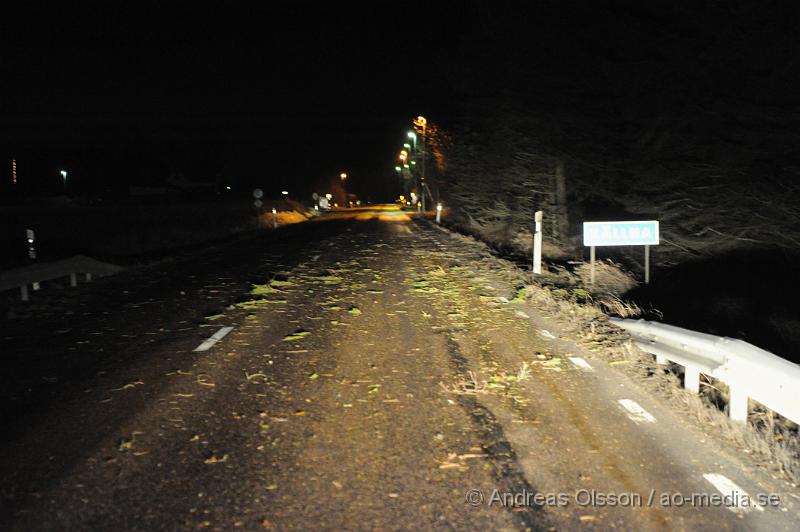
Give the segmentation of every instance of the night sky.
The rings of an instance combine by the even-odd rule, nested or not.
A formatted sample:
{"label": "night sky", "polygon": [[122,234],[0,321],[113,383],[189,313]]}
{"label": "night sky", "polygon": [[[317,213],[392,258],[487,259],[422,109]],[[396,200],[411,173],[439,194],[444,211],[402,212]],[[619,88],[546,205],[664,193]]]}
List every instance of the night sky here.
{"label": "night sky", "polygon": [[[243,194],[256,185],[275,193],[285,187],[306,196],[320,183],[347,170],[352,190],[375,200],[391,198],[398,192],[392,166],[412,117],[421,114],[448,128],[481,106],[474,103],[508,101],[513,107],[541,115],[541,120],[585,132],[601,120],[649,125],[656,117],[691,116],[727,105],[735,113],[741,100],[783,106],[796,104],[796,11],[786,2],[605,1],[516,3],[440,2],[433,7],[401,2],[346,3],[270,2],[247,8],[231,4],[210,10],[191,3],[140,2],[122,9],[104,4],[82,9],[42,3],[39,8],[3,8],[0,25],[2,83],[0,87],[0,157],[20,159],[20,175],[33,182],[54,178],[59,167],[66,167],[93,192],[130,184],[157,185],[171,172],[200,182],[220,178]],[[596,149],[607,149],[604,138],[596,138]],[[584,121],[570,125],[568,114]],[[0,176],[8,182],[7,162]]]}
{"label": "night sky", "polygon": [[301,2],[207,11],[189,2],[180,9],[147,2],[123,10],[103,4],[92,10],[47,4],[24,12],[5,10],[0,20],[3,77],[1,105],[3,157],[15,156],[40,175],[64,165],[96,184],[122,183],[157,184],[165,173],[178,172],[201,182],[222,175],[237,188],[290,188],[308,193],[315,183],[347,170],[354,190],[378,198],[394,193],[393,157],[416,114],[449,112],[449,86],[438,72],[437,54],[458,42],[437,33],[442,12],[430,14],[428,24],[417,25],[409,3],[380,3],[360,8]]}

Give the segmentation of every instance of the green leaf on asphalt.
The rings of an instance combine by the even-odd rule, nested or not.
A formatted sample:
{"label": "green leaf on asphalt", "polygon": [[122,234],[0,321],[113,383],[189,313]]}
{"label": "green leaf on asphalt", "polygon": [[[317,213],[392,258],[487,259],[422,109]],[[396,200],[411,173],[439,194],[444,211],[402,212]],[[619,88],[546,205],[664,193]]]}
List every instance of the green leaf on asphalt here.
{"label": "green leaf on asphalt", "polygon": [[322,282],[323,284],[330,285],[337,284],[341,283],[343,279],[341,277],[333,275],[324,275],[320,276],[312,277],[312,279]]}
{"label": "green leaf on asphalt", "polygon": [[279,292],[271,286],[266,284],[253,284],[250,291],[250,295],[264,295]]}
{"label": "green leaf on asphalt", "polygon": [[362,314],[362,312],[358,307],[352,306],[348,311],[348,313],[352,315],[357,316]]}
{"label": "green leaf on asphalt", "polygon": [[293,341],[302,339],[310,335],[309,331],[302,330],[298,330],[291,334],[284,337],[282,341]]}

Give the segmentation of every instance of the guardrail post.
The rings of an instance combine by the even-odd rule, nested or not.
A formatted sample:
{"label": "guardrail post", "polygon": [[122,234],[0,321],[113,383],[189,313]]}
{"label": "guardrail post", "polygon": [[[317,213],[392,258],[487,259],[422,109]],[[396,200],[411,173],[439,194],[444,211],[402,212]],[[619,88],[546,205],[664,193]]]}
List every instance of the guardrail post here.
{"label": "guardrail post", "polygon": [[743,386],[732,383],[729,386],[729,402],[728,407],[730,419],[737,422],[746,422],[748,414],[748,396],[746,390]]}
{"label": "guardrail post", "polygon": [[24,301],[29,301],[29,294],[27,285],[22,285],[21,287],[20,285],[21,296],[21,300]]}
{"label": "guardrail post", "polygon": [[70,282],[70,286],[72,287],[76,287],[77,285],[77,276],[75,272],[73,272],[69,274]]}
{"label": "guardrail post", "polygon": [[698,369],[686,366],[684,373],[684,385],[685,389],[692,392],[697,393],[699,392],[699,379],[700,373]]}

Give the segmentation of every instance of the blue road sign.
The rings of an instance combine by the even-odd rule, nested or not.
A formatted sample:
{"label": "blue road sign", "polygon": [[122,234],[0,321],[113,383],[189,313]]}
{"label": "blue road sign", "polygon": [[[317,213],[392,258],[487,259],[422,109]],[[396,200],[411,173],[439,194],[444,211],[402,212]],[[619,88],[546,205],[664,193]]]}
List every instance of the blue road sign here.
{"label": "blue road sign", "polygon": [[583,226],[584,246],[618,246],[641,245],[659,245],[659,221],[625,221],[603,222],[584,222]]}

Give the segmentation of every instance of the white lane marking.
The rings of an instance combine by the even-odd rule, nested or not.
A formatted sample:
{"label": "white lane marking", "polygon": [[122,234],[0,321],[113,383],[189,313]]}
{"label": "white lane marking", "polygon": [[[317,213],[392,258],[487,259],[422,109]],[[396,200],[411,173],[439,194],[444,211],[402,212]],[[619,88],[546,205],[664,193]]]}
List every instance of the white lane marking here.
{"label": "white lane marking", "polygon": [[628,417],[633,421],[637,423],[642,422],[654,423],[656,419],[636,402],[629,399],[622,399],[618,401],[628,413]]}
{"label": "white lane marking", "polygon": [[509,301],[506,297],[502,296],[500,296],[496,298],[498,302],[505,303],[509,303]]}
{"label": "white lane marking", "polygon": [[747,512],[753,510],[764,511],[763,507],[757,504],[755,500],[751,496],[735,483],[723,475],[712,473],[702,475],[710,483],[723,495],[725,506],[730,510],[736,513],[741,512]]}
{"label": "white lane marking", "polygon": [[315,255],[311,257],[311,261],[314,262],[316,262],[320,257],[320,255]]}
{"label": "white lane marking", "polygon": [[557,338],[552,333],[547,330],[543,329],[539,331],[540,336],[546,339],[551,340]]}
{"label": "white lane marking", "polygon": [[517,311],[516,310],[515,315],[519,317],[528,319],[530,316],[524,312],[522,311]]}
{"label": "white lane marking", "polygon": [[576,366],[586,371],[593,371],[592,366],[584,359],[580,357],[568,357],[571,362]]}
{"label": "white lane marking", "polygon": [[232,326],[227,326],[220,329],[214,334],[193,350],[196,352],[200,352],[209,350],[212,347],[219,341],[225,337],[233,328]]}

